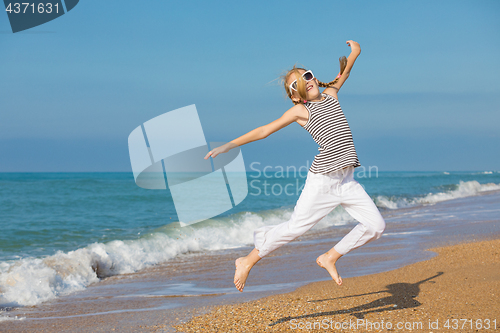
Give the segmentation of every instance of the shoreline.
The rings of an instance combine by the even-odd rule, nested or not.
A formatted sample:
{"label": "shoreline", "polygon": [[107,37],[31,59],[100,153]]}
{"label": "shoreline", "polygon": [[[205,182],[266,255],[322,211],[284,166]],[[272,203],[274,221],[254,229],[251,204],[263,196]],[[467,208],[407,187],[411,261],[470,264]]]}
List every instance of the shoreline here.
{"label": "shoreline", "polygon": [[[386,272],[349,278],[345,278],[343,285],[339,287],[332,281],[314,282],[298,288],[293,292],[265,297],[255,301],[213,307],[208,313],[193,318],[188,322],[174,327],[181,332],[197,332],[201,331],[220,332],[250,332],[332,330],[371,331],[450,331],[457,325],[456,331],[474,331],[482,326],[490,326],[489,332],[500,329],[500,306],[497,300],[500,287],[500,237],[493,240],[484,240],[434,248],[427,250],[438,253],[435,257]],[[147,327],[159,331],[165,328],[164,324]]]}
{"label": "shoreline", "polygon": [[[243,248],[200,254],[179,258],[163,265],[154,266],[135,273],[110,277],[90,286],[86,290],[35,306],[15,309],[6,313],[10,317],[25,317],[25,320],[8,320],[0,322],[0,331],[71,332],[77,330],[84,332],[107,332],[115,330],[122,332],[151,331],[174,332],[174,326],[222,306],[256,302],[271,295],[282,295],[299,290],[311,284],[328,282],[328,273],[317,266],[314,259],[351,229],[353,224],[341,227],[313,230],[274,252],[253,269],[244,293],[237,292],[232,283],[234,272],[234,259],[247,253],[251,248]],[[339,262],[339,269],[344,281],[348,278],[372,276],[376,273],[397,270],[433,257],[426,249],[500,237],[498,218],[500,192],[477,196],[462,198],[427,206],[406,208],[384,214],[388,227],[382,238],[351,253]]]}
{"label": "shoreline", "polygon": [[[343,331],[362,332],[406,332],[424,331],[431,332],[472,331],[476,329],[448,329],[444,327],[448,319],[450,325],[454,324],[453,319],[474,319],[473,326],[479,320],[489,319],[491,326],[496,318],[496,330],[500,330],[500,306],[497,301],[500,288],[500,235],[496,234],[492,240],[471,240],[448,246],[426,249],[438,254],[428,259],[380,273],[344,278],[343,286],[339,287],[331,280],[312,282],[301,286],[290,292],[281,293],[241,302],[235,301],[220,305],[210,304],[210,296],[204,297],[209,301],[194,308],[160,309],[151,308],[145,311],[127,312],[128,305],[122,304],[124,310],[95,316],[82,313],[74,316],[33,320],[0,321],[0,332],[111,332],[225,332],[338,331],[343,329],[335,326],[345,323],[385,323],[384,329],[351,328],[344,328]],[[400,322],[422,323],[422,329],[386,329],[389,321],[393,326]],[[439,329],[429,328],[438,319]],[[333,329],[325,328],[325,318],[328,325],[334,325]]]}

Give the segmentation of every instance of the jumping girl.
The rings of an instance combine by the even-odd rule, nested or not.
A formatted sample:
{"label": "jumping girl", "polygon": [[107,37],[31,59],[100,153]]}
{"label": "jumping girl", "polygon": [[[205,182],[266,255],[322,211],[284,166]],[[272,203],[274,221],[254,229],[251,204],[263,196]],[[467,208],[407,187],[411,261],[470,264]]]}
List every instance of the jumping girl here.
{"label": "jumping girl", "polygon": [[[348,58],[340,57],[340,73],[333,81],[326,83],[318,81],[310,70],[294,67],[283,78],[285,90],[295,105],[287,111],[278,119],[266,125],[257,128],[220,147],[213,149],[204,158],[212,158],[233,148],[264,138],[294,122],[306,129],[318,144],[320,153],[316,156],[308,172],[305,184],[289,221],[273,226],[266,226],[256,229],[254,233],[255,248],[245,257],[238,258],[235,263],[236,267],[234,283],[239,292],[243,291],[250,270],[260,259],[276,249],[302,235],[340,204],[354,218],[359,222],[348,234],[331,249],[318,257],[316,261],[319,266],[327,270],[337,285],[342,285],[342,280],[336,269],[335,264],[340,257],[372,240],[380,238],[385,226],[385,222],[373,201],[358,182],[353,179],[354,168],[360,166],[349,126],[338,101],[337,93],[348,77],[354,63],[361,51],[358,43],[350,40],[346,44],[351,47],[351,53]],[[319,87],[327,87],[321,94]]]}

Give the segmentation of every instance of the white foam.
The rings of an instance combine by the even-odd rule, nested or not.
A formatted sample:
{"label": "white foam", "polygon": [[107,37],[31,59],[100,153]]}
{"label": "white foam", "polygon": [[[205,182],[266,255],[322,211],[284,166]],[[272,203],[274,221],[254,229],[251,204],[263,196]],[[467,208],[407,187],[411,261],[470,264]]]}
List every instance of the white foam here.
{"label": "white foam", "polygon": [[492,174],[496,172],[493,171],[485,171],[476,173],[477,174]]}
{"label": "white foam", "polygon": [[466,182],[460,181],[456,188],[446,192],[430,193],[423,197],[410,199],[404,198],[398,198],[382,196],[378,196],[375,200],[378,207],[390,209],[396,209],[418,205],[435,204],[435,203],[459,198],[477,195],[482,192],[500,190],[500,184],[489,183],[487,184],[481,184],[476,181],[468,181]]}
{"label": "white foam", "polygon": [[381,236],[385,237],[396,236],[405,235],[424,234],[429,234],[433,232],[429,230],[420,230],[418,231],[399,232],[385,233]]}
{"label": "white foam", "polygon": [[404,207],[412,206],[413,204],[411,201],[405,198],[398,198],[383,196],[377,196],[374,201],[378,207],[383,208],[392,209],[396,209]]}
{"label": "white foam", "polygon": [[1,314],[1,310],[0,312],[0,322],[5,321],[10,321],[23,320],[27,318],[25,317],[20,317],[16,316],[14,317],[6,316],[2,316]]}
{"label": "white foam", "polygon": [[[235,248],[253,244],[253,231],[260,226],[277,224],[289,220],[293,209],[278,209],[270,211],[257,213],[247,212],[235,214],[228,217],[209,220],[190,226],[182,228],[169,225],[135,240],[122,241],[118,240],[107,243],[95,243],[79,249],[65,253],[60,251],[54,255],[43,258],[26,258],[10,262],[0,262],[0,307],[11,307],[35,305],[85,288],[92,283],[98,282],[100,278],[114,275],[134,272],[149,266],[164,262],[184,253]],[[322,228],[346,223],[352,219],[342,208],[334,211],[315,227]]]}

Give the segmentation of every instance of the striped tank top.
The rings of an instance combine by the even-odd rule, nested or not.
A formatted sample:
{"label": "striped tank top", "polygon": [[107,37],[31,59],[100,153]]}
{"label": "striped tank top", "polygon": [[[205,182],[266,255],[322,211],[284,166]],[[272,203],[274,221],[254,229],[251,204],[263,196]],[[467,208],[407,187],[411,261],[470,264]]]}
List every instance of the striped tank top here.
{"label": "striped tank top", "polygon": [[318,149],[320,153],[316,156],[309,170],[314,173],[325,174],[350,166],[357,167],[361,165],[358,159],[354,145],[351,131],[344,114],[337,99],[330,95],[326,94],[321,95],[325,98],[321,101],[315,102],[308,102],[304,104],[309,113],[309,118],[307,122],[303,127],[308,131],[319,146]]}

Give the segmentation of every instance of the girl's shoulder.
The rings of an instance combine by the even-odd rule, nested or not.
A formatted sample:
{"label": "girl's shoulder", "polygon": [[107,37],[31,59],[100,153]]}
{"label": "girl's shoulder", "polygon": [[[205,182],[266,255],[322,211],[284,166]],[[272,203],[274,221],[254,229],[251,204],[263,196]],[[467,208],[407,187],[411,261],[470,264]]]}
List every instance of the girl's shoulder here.
{"label": "girl's shoulder", "polygon": [[333,98],[334,99],[338,101],[338,99],[336,91],[332,89],[325,89],[325,90],[322,94],[322,95]]}

